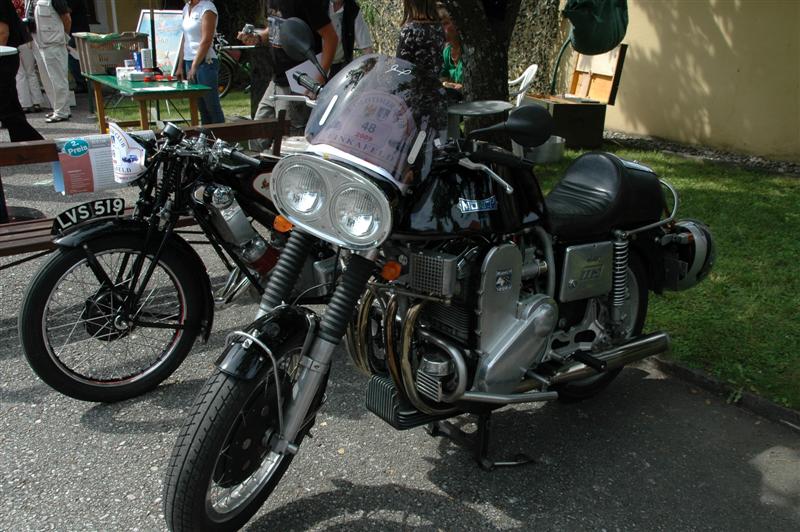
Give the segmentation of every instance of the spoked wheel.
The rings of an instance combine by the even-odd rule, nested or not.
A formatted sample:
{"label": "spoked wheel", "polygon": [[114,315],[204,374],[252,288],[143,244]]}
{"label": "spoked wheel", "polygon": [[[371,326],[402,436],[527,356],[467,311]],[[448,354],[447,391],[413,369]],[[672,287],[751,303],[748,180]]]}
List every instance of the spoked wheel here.
{"label": "spoked wheel", "polygon": [[220,98],[224,98],[229,92],[233,84],[234,78],[234,69],[228,61],[222,60],[219,65],[218,80],[218,93]]}
{"label": "spoked wheel", "polygon": [[[624,338],[631,338],[641,334],[647,313],[648,303],[648,293],[646,273],[640,259],[635,254],[631,254],[629,259],[627,296],[623,308],[622,329]],[[563,402],[574,402],[589,398],[597,394],[610,384],[621,372],[622,367],[583,379],[559,385],[552,388],[559,393],[559,399]],[[594,325],[598,332],[606,335],[610,326],[610,311],[607,297],[588,304],[596,304],[601,309]]]}
{"label": "spoked wheel", "polygon": [[144,246],[144,237],[133,234],[116,234],[88,242],[89,253],[82,248],[58,250],[36,275],[27,289],[20,312],[19,333],[26,358],[39,377],[55,389],[79,400],[112,402],[134,397],[154,387],[174,371],[191,349],[200,326],[204,289],[184,257],[174,249],[165,249],[148,280],[143,275],[153,263],[152,254],[147,254],[137,286],[132,286],[132,269]]}
{"label": "spoked wheel", "polygon": [[[164,511],[169,529],[175,531],[235,530],[245,524],[274,490],[293,459],[292,454],[278,454],[271,450],[270,441],[279,434],[278,395],[282,400],[284,409],[299,374],[303,337],[298,335],[274,351],[278,364],[278,384],[271,363],[254,380],[241,380],[219,372],[207,381],[181,431],[173,451],[165,483]],[[308,420],[295,442],[301,442],[313,423],[313,416]],[[312,411],[319,406],[324,388],[318,392]],[[277,393],[279,382],[281,394]]]}

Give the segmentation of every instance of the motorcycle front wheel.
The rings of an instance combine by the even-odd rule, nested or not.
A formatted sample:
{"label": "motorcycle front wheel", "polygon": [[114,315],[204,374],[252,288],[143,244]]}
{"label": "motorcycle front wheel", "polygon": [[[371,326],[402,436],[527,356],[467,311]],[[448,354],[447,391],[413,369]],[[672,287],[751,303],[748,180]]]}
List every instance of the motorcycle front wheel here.
{"label": "motorcycle front wheel", "polygon": [[[131,286],[133,265],[144,249],[145,235],[122,233],[104,236],[86,243],[92,254],[81,248],[58,249],[38,272],[28,287],[21,306],[18,327],[24,354],[30,366],[43,381],[61,393],[84,401],[113,402],[137,396],[154,387],[173,373],[191,349],[199,330],[203,312],[203,287],[190,263],[178,250],[167,247],[158,259],[152,274],[144,286],[142,275],[136,287]],[[134,289],[142,293],[134,306],[135,320],[121,320],[119,311]],[[146,253],[142,272],[153,264],[153,253]]]}
{"label": "motorcycle front wheel", "polygon": [[[279,433],[276,384],[272,365],[268,364],[253,380],[243,380],[218,372],[207,381],[197,398],[175,444],[165,480],[164,512],[168,528],[175,532],[232,530],[240,528],[253,516],[274,490],[292,461],[293,454],[277,454],[269,448],[270,439]],[[278,363],[278,378],[284,410],[300,371],[300,356],[304,338],[297,335],[273,351]],[[295,441],[299,445],[314,423],[314,417],[310,417]],[[324,391],[324,386],[317,393],[312,412],[318,408]]]}

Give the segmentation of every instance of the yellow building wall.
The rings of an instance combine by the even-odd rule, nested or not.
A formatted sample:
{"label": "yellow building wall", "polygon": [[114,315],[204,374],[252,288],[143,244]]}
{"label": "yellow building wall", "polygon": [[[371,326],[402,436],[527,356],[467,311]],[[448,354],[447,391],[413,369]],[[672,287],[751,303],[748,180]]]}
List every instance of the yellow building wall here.
{"label": "yellow building wall", "polygon": [[629,44],[616,104],[607,108],[606,128],[661,137],[687,143],[696,143],[786,160],[800,160],[800,0],[629,0],[629,24],[625,42]]}

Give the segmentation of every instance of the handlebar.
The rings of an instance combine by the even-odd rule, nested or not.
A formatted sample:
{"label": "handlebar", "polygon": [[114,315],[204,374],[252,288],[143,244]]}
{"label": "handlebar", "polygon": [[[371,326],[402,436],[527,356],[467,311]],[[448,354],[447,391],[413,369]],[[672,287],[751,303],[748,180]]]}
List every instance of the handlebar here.
{"label": "handlebar", "polygon": [[317,97],[322,87],[322,85],[312,78],[306,74],[299,72],[295,72],[293,77],[301,86],[308,90]]}
{"label": "handlebar", "polygon": [[262,162],[261,160],[251,157],[243,153],[237,149],[233,147],[226,147],[221,150],[224,155],[237,162],[241,164],[248,165],[252,167],[257,168],[261,166]]}

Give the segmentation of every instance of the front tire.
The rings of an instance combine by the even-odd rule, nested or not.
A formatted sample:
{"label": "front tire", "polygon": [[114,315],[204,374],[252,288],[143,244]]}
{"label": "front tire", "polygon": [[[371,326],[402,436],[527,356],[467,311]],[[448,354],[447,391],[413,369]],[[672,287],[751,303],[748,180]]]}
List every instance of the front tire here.
{"label": "front tire", "polygon": [[[279,431],[276,404],[277,395],[272,365],[267,361],[267,367],[253,380],[243,380],[219,372],[209,379],[197,398],[176,442],[165,481],[164,512],[168,528],[174,531],[213,531],[238,529],[250,519],[274,490],[292,461],[293,454],[278,455],[269,449],[268,440]],[[299,359],[304,337],[296,335],[274,351],[279,367],[279,377],[284,408],[288,402],[292,386],[299,374]],[[299,445],[314,423],[311,417],[295,440]],[[324,385],[312,406],[313,411],[320,406]]]}
{"label": "front tire", "polygon": [[[130,289],[128,284],[130,268],[145,246],[145,235],[118,232],[86,242],[98,265],[115,285],[110,288],[103,285],[92,268],[86,251],[81,248],[59,249],[42,267],[28,286],[20,311],[18,327],[24,354],[35,373],[46,383],[59,392],[80,400],[100,402],[122,401],[141,394],[153,388],[173,373],[190,351],[200,328],[203,311],[203,285],[191,267],[192,263],[176,249],[168,246],[159,258],[154,273],[143,290],[141,300],[137,302],[138,314],[146,317],[144,321],[159,322],[160,328],[128,326],[118,328],[116,314]],[[153,253],[148,251],[143,270],[152,262]]]}

